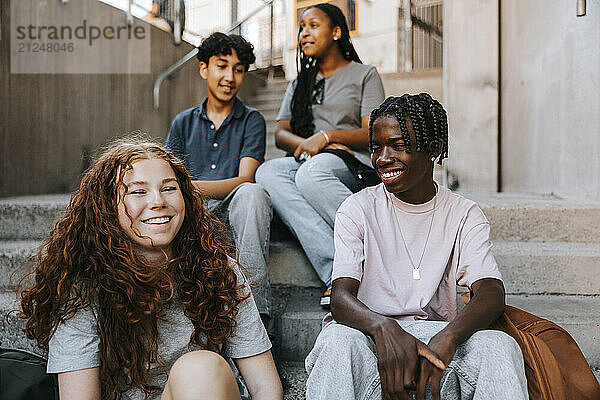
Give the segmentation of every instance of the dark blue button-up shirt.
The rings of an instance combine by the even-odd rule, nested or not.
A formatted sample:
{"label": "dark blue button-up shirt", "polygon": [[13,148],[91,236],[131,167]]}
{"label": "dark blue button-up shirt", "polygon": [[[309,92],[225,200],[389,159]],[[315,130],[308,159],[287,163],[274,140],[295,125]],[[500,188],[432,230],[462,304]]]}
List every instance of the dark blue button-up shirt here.
{"label": "dark blue button-up shirt", "polygon": [[266,139],[266,129],[264,117],[255,109],[245,106],[240,99],[236,98],[233,108],[218,130],[206,114],[206,98],[201,105],[184,111],[177,115],[173,121],[165,144],[167,148],[184,161],[186,167],[195,180],[219,180],[237,177],[239,173],[239,161],[245,157],[251,157],[262,163],[264,159]]}

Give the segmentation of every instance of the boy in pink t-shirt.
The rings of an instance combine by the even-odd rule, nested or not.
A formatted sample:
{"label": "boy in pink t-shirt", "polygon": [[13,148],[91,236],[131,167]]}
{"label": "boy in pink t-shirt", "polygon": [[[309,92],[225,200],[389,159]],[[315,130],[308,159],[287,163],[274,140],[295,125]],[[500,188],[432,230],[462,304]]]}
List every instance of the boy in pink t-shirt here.
{"label": "boy in pink t-shirt", "polygon": [[[417,399],[424,399],[427,391],[436,399],[495,399],[528,399],[522,355],[517,343],[503,332],[485,330],[504,310],[504,285],[491,250],[488,221],[475,203],[438,186],[433,179],[433,163],[447,157],[448,130],[446,113],[441,105],[426,93],[389,98],[372,112],[369,126],[371,161],[382,181],[380,185],[368,188],[348,198],[337,211],[334,234],[335,250],[331,304],[332,314],[325,319],[325,325],[305,363],[310,376],[307,382],[307,399],[409,399],[415,393]],[[463,310],[457,312],[456,285],[469,287],[473,298]]]}

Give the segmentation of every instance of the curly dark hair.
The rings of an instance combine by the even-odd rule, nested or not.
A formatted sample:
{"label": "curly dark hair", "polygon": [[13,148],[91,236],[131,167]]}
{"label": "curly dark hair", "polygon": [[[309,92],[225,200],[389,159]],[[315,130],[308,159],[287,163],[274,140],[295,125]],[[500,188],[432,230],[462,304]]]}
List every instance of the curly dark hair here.
{"label": "curly dark hair", "polygon": [[405,94],[400,97],[389,97],[377,108],[371,112],[369,126],[369,147],[371,147],[373,134],[373,125],[376,119],[387,116],[395,118],[399,124],[402,134],[402,139],[408,148],[411,146],[410,137],[407,126],[407,119],[410,119],[415,134],[417,151],[423,151],[429,143],[436,141],[440,143],[440,153],[437,162],[441,165],[443,159],[448,157],[448,124],[446,112],[441,104],[427,93],[420,93],[416,95]]}
{"label": "curly dark hair", "polygon": [[[291,107],[292,117],[290,123],[293,133],[302,137],[307,138],[314,134],[315,127],[313,122],[312,103],[312,93],[315,82],[316,75],[319,70],[319,60],[305,56],[299,43],[301,30],[298,30],[298,43],[296,53],[296,59],[298,74],[296,81],[296,85],[291,103]],[[316,8],[324,12],[330,20],[330,25],[332,29],[338,25],[341,30],[341,38],[337,41],[341,54],[347,60],[362,63],[350,39],[349,29],[344,15],[340,8],[332,4],[326,3],[320,3],[306,9]]]}
{"label": "curly dark hair", "polygon": [[210,57],[217,55],[228,55],[232,54],[232,49],[236,51],[238,57],[241,63],[245,67],[245,71],[248,71],[250,65],[254,63],[256,59],[253,45],[241,36],[233,34],[229,35],[219,32],[215,32],[202,41],[202,42],[198,49],[197,57],[200,62],[204,62],[208,65]]}
{"label": "curly dark hair", "polygon": [[[219,221],[205,209],[202,196],[194,187],[189,174],[180,160],[168,152],[159,144],[138,138],[126,138],[115,143],[104,151],[83,177],[79,187],[73,194],[66,212],[31,261],[35,267],[35,284],[21,292],[21,309],[19,317],[27,320],[25,330],[28,337],[36,340],[39,347],[47,353],[49,341],[60,323],[73,317],[78,310],[90,307],[97,311],[102,395],[104,399],[121,398],[123,392],[136,386],[147,397],[161,389],[148,383],[149,365],[158,361],[159,342],[157,320],[162,317],[164,303],[176,294],[194,328],[189,342],[205,349],[215,350],[232,334],[239,303],[249,295],[244,293],[228,256],[230,249],[219,232],[225,231]],[[185,217],[181,227],[171,244],[171,257],[160,268],[135,252],[131,240],[119,223],[117,207],[123,196],[123,176],[137,160],[158,159],[167,161],[175,173],[185,204]]]}

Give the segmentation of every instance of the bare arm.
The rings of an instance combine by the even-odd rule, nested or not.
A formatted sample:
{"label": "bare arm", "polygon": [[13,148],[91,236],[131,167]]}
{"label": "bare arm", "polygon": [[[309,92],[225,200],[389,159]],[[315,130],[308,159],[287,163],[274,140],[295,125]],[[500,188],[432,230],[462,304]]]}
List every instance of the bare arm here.
{"label": "bare arm", "polygon": [[329,146],[333,148],[342,148],[347,150],[354,149],[359,150],[368,147],[368,131],[369,115],[361,117],[361,128],[348,130],[327,130],[326,133],[329,138],[329,144],[324,135],[317,133],[306,139],[291,132],[291,125],[289,120],[282,120],[278,121],[276,136],[276,147],[295,154],[296,160],[301,153],[306,152],[311,156],[316,154],[321,150]]}
{"label": "bare arm", "polygon": [[291,128],[290,120],[279,120],[277,123],[277,128],[275,136],[276,142],[276,146],[281,149],[287,152],[293,153],[298,146],[306,139],[292,133]]}
{"label": "bare arm", "polygon": [[217,199],[224,199],[231,191],[244,182],[254,182],[255,177],[255,173],[260,164],[259,161],[251,157],[245,157],[240,160],[239,173],[237,177],[227,179],[212,181],[193,181],[194,185],[207,197]]}
{"label": "bare arm", "polygon": [[67,372],[61,373],[58,374],[59,393],[59,398],[62,400],[101,400],[101,393],[99,373],[99,368],[95,368],[92,368]]}
{"label": "bare arm", "polygon": [[278,376],[276,368],[270,351],[253,356],[245,358],[235,359],[234,360],[242,375],[250,393],[253,399],[260,400],[281,400],[283,396],[282,386]]}
{"label": "bare arm", "polygon": [[339,278],[334,280],[331,301],[331,311],[334,318],[337,322],[355,328],[372,337],[375,343],[378,361],[378,367],[384,395],[390,399],[409,399],[409,391],[414,390],[416,386],[416,376],[419,356],[427,358],[441,370],[445,369],[445,366],[427,346],[403,330],[394,319],[374,312],[356,298],[360,281],[350,278]]}
{"label": "bare arm", "polygon": [[458,314],[438,335],[445,335],[453,339],[455,343],[460,344],[464,342],[477,331],[488,328],[504,311],[505,307],[505,290],[502,281],[492,278],[486,278],[474,282],[472,286],[473,296],[469,302]]}
{"label": "bare arm", "polygon": [[[447,365],[453,358],[458,345],[464,342],[476,332],[486,328],[503,313],[505,306],[505,292],[503,284],[499,279],[486,278],[474,282],[472,286],[473,296],[471,300],[446,327],[430,340],[428,347],[440,356],[441,360]],[[425,399],[426,382],[431,381],[433,399],[440,400],[440,383],[442,372],[434,368],[427,361],[421,360],[420,371],[417,390],[417,399]]]}

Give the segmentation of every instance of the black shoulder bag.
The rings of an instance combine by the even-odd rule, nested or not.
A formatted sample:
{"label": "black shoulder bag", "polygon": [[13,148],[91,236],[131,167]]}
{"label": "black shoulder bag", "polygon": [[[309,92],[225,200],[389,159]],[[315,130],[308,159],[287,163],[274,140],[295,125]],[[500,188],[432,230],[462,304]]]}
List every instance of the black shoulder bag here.
{"label": "black shoulder bag", "polygon": [[46,360],[35,354],[21,350],[8,349],[0,348],[0,400],[59,400],[57,374],[46,374]]}
{"label": "black shoulder bag", "polygon": [[347,167],[356,178],[359,183],[359,191],[367,187],[376,185],[382,182],[381,180],[373,168],[365,165],[347,151],[339,149],[324,149],[319,153],[330,153],[337,156],[343,160]]}

